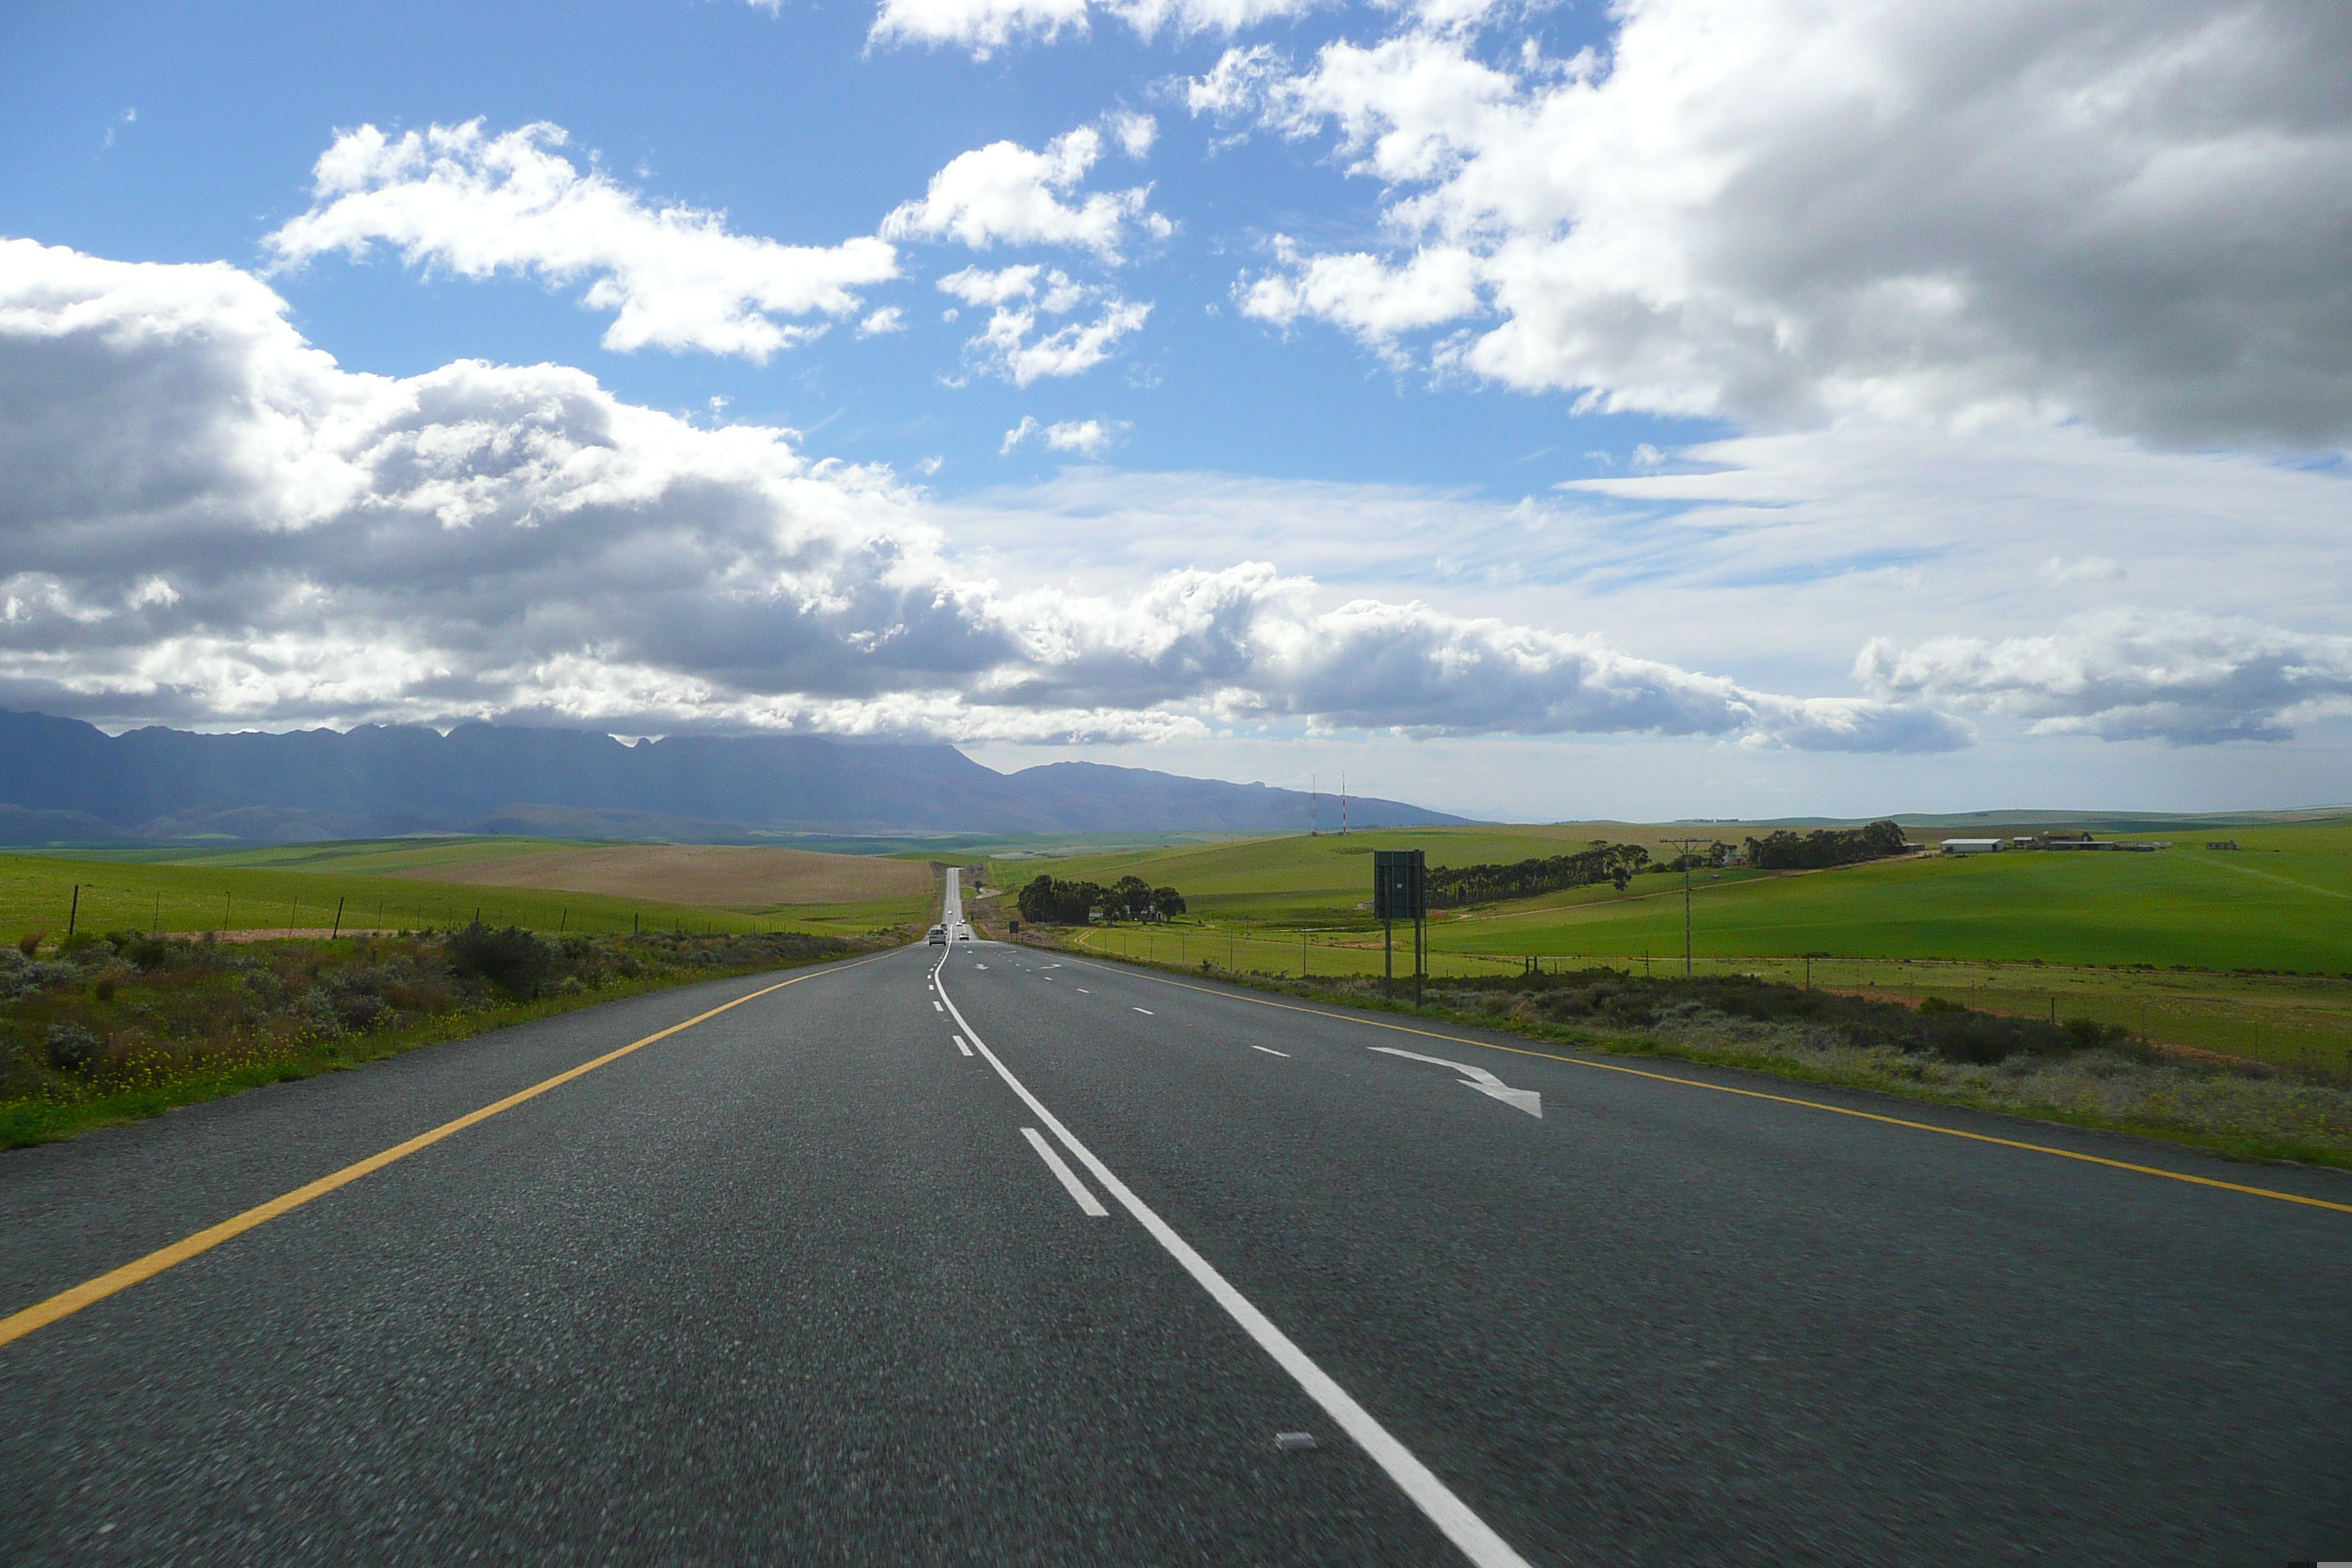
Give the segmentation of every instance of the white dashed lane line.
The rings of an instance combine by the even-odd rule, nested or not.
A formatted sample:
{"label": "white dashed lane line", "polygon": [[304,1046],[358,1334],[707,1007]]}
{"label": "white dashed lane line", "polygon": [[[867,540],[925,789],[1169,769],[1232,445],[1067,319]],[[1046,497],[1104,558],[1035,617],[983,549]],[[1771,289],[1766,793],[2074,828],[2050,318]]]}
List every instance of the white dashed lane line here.
{"label": "white dashed lane line", "polygon": [[1146,1016],[1157,1016],[1150,1010],[1136,1006],[1131,1009]]}
{"label": "white dashed lane line", "polygon": [[975,1055],[961,1036],[951,1036],[953,1042],[961,1054],[968,1058]]}
{"label": "white dashed lane line", "polygon": [[1267,1047],[1252,1044],[1251,1048],[1286,1058],[1291,1054],[1283,1052]]}

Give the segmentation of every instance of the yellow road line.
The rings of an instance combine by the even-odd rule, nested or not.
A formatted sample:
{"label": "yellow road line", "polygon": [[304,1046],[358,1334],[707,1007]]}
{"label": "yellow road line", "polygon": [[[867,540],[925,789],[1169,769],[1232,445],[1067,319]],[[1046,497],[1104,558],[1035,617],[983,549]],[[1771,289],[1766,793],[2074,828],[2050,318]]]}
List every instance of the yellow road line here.
{"label": "yellow road line", "polygon": [[2034,1143],[1945,1127],[1860,1110],[1528,1048],[1500,1045],[1412,1027],[1367,1016],[1283,1003],[1178,981],[1144,972],[1144,977],[1170,985],[1256,1005],[1446,1041],[1812,1110],[1961,1139],[2034,1152],[2306,1206],[2352,1215],[2352,1205]]}
{"label": "yellow road line", "polygon": [[628,1055],[746,1003],[811,978],[870,963],[884,955],[782,982],[740,997],[590,1060],[350,1165],[0,1320],[0,1345],[5,1345],[215,1247],[240,1235],[460,1131]]}

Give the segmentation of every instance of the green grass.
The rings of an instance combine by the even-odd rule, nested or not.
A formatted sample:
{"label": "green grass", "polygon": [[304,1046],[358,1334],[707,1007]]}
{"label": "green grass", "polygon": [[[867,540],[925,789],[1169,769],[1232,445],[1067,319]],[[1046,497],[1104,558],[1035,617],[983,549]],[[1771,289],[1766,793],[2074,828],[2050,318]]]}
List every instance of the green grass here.
{"label": "green grass", "polygon": [[[2269,829],[2263,837],[2303,841],[2273,852],[2230,852],[2185,847],[2147,855],[2032,852],[1877,863],[1807,875],[1698,877],[1692,904],[1692,950],[1701,956],[1796,956],[1811,951],[1853,957],[2040,961],[2065,964],[2180,964],[2207,969],[2254,968],[2341,974],[2352,971],[2352,833],[2342,829]],[[1679,955],[1684,946],[1679,879],[1641,878],[1626,898],[1589,892],[1584,900],[1550,908],[1487,910],[1433,924],[1432,943],[1443,951]]]}
{"label": "green grass", "polygon": [[340,872],[373,875],[569,848],[609,847],[591,841],[515,836],[452,836],[441,837],[352,840],[180,851],[172,863],[203,867]]}
{"label": "green grass", "polygon": [[628,931],[635,920],[646,929],[748,933],[786,928],[838,931],[855,906],[793,906],[788,916],[692,907],[578,893],[484,887],[373,876],[355,870],[296,870],[216,865],[161,865],[0,854],[0,937],[37,931],[61,938],[71,917],[77,930],[98,931],[118,929],[188,932],[329,928],[341,900],[343,928],[445,928],[479,918],[487,924],[547,931]]}
{"label": "green grass", "polygon": [[[1551,1023],[1520,1011],[1479,1005],[1499,998],[1491,991],[1474,1001],[1451,991],[1431,991],[1421,1006],[1318,969],[1312,983],[1286,977],[1277,967],[1234,976],[1257,987],[1324,1003],[1507,1032],[1578,1048],[1747,1068],[1803,1082],[1835,1085],[2062,1124],[2155,1138],[2242,1161],[2279,1160],[2352,1169],[2352,1075],[2248,1075],[2175,1061],[2145,1062],[2101,1050],[2067,1059],[2016,1058],[1990,1067],[1819,1038],[1801,1025],[1761,1026],[1717,1016],[1664,1021],[1649,1028],[1615,1029]],[[1085,951],[1128,950],[1135,931],[1051,932],[1051,939]],[[1958,997],[1948,971],[1940,994]]]}
{"label": "green grass", "polygon": [[[2159,1041],[2288,1065],[2344,1065],[2352,1029],[2352,823],[2337,820],[2171,833],[2174,849],[2148,855],[2029,852],[1883,862],[1811,874],[1698,873],[1691,903],[1692,944],[1699,967],[1801,978],[1806,952],[1835,955],[1815,968],[1815,981],[1913,998],[1937,994],[1997,1011],[2090,1017],[2136,1026]],[[1435,865],[1505,861],[1577,847],[1593,837],[1648,844],[1690,832],[1744,837],[1744,830],[1588,824],[1543,828],[1465,828],[1265,840],[1055,862],[1054,875],[1108,882],[1129,871],[1183,891],[1191,912],[1179,928],[1088,931],[1075,939],[1101,952],[1233,967],[1273,975],[1380,973],[1379,931],[1357,904],[1369,899],[1371,848],[1423,847]],[[1549,963],[1678,964],[1684,949],[1684,902],[1678,876],[1638,877],[1624,895],[1604,886],[1438,916],[1431,924],[1431,973],[1507,973],[1530,954]],[[1000,862],[992,874],[1009,887],[1036,868]],[[2234,838],[2240,851],[2205,850],[2207,837]]]}
{"label": "green grass", "polygon": [[[2026,853],[1882,862],[1812,874],[1699,873],[1693,900],[1693,947],[1701,957],[1796,956],[1811,951],[1853,957],[1928,957],[2093,964],[2147,964],[2352,973],[2352,826],[2235,828],[2242,851],[2209,851],[2192,843],[2154,855]],[[1182,890],[1195,918],[1282,927],[1367,928],[1372,849],[1422,847],[1437,865],[1506,860],[1571,848],[1596,836],[1643,843],[1673,829],[1571,826],[1559,828],[1453,829],[1268,840],[1056,861],[1053,875],[1108,882],[1130,872]],[[1684,946],[1681,879],[1650,874],[1622,895],[1603,887],[1440,916],[1431,925],[1433,949],[1454,954],[1680,954]],[[1028,867],[998,862],[992,872],[998,886],[1017,886]]]}

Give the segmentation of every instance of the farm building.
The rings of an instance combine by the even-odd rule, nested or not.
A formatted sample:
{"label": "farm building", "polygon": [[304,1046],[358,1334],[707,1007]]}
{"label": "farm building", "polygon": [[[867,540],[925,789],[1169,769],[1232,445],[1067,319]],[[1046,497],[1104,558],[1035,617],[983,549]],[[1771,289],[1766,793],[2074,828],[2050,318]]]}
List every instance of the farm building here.
{"label": "farm building", "polygon": [[1959,855],[1990,853],[2002,851],[2007,847],[2006,841],[1998,837],[1978,838],[1948,838],[1941,841],[1940,849],[1943,854]]}

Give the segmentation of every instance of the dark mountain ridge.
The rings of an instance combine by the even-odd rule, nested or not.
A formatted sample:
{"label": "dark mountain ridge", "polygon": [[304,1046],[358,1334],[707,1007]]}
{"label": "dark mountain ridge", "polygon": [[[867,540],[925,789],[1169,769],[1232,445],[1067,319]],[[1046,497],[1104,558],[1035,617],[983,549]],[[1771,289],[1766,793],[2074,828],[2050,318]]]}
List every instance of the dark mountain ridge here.
{"label": "dark mountain ridge", "polygon": [[[445,736],[426,726],[378,726],[275,733],[201,734],[152,726],[112,737],[80,721],[0,710],[0,843],[156,841],[201,837],[273,842],[437,831],[537,832],[584,837],[730,839],[753,830],[860,833],[917,832],[1306,831],[1314,805],[1307,793],[1083,763],[1057,763],[1004,774],[978,764],[948,743],[848,740],[814,736],[680,736],[627,745],[598,732],[463,723]],[[1351,826],[1454,825],[1465,819],[1389,800],[1349,801]],[[1338,805],[1324,798],[1321,826],[1337,826]]]}

